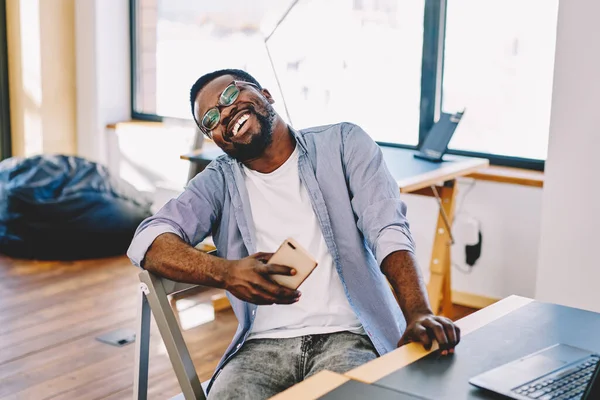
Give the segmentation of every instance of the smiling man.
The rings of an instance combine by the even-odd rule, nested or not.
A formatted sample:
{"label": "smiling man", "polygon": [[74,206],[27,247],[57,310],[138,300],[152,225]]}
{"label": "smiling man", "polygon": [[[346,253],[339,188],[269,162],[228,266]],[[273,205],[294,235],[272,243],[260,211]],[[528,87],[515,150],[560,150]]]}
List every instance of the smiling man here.
{"label": "smiling man", "polygon": [[[239,70],[219,70],[200,77],[191,90],[191,108],[196,123],[225,153],[190,181],[185,191],[140,225],[128,253],[133,263],[168,279],[226,289],[239,322],[239,326],[210,383],[209,398],[267,398],[322,370],[343,373],[411,341],[420,342],[428,349],[437,340],[443,355],[451,354],[460,339],[460,331],[450,320],[434,315],[429,305],[424,284],[414,256],[414,245],[397,185],[387,169],[378,146],[358,125],[343,123],[294,131],[275,111],[271,94],[246,72]],[[292,237],[308,250],[318,262],[318,266],[297,291],[278,285],[270,277],[275,274],[293,275],[295,271],[285,266],[268,264],[269,257],[287,237]],[[219,256],[204,254],[193,248],[211,233]]]}

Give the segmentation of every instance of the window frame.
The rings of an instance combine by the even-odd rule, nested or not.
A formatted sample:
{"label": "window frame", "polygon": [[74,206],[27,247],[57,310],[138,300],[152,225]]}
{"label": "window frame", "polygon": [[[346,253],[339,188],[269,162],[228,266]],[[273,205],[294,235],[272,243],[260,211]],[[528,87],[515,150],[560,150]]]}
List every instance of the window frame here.
{"label": "window frame", "polygon": [[[418,145],[411,145],[399,143],[377,142],[380,146],[411,149],[417,149],[423,142],[427,134],[442,112],[443,78],[445,35],[446,31],[447,5],[448,0],[425,0],[421,84],[419,128]],[[131,86],[131,115],[133,119],[149,121],[162,122],[164,117],[154,114],[145,113],[137,111],[136,96],[138,84],[137,69],[138,50],[137,43],[137,7],[140,0],[129,0],[130,8],[130,48]],[[452,149],[448,149],[447,154],[453,155],[484,158],[488,159],[491,165],[504,166],[543,171],[545,166],[545,160],[534,159],[480,152]]]}
{"label": "window frame", "polygon": [[8,56],[7,33],[6,0],[0,0],[0,161],[12,156],[11,130],[10,115],[9,81],[8,68]]}
{"label": "window frame", "polygon": [[130,110],[132,119],[157,122],[162,122],[164,118],[156,114],[153,114],[138,112],[137,97],[138,78],[137,69],[137,62],[139,54],[137,37],[138,17],[137,9],[138,5],[138,0],[129,0],[130,26],[130,75],[131,105]]}

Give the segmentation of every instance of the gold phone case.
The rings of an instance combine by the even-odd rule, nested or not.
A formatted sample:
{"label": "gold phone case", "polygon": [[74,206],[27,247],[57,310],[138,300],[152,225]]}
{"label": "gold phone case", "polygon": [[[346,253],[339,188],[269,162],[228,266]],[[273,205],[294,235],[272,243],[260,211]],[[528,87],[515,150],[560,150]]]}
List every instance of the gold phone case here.
{"label": "gold phone case", "polygon": [[299,244],[294,240],[288,237],[280,246],[273,256],[268,261],[269,264],[277,264],[292,267],[296,270],[296,275],[292,276],[282,275],[271,275],[271,279],[281,285],[296,290],[310,274],[318,264],[316,260]]}

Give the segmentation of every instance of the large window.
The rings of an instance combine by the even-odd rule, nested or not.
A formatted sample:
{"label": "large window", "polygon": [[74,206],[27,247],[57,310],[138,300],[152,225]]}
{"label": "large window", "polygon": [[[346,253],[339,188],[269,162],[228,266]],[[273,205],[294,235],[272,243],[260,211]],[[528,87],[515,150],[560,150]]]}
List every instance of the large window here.
{"label": "large window", "polygon": [[450,146],[453,152],[488,156],[492,162],[542,168],[547,146],[558,0],[252,0],[221,0],[217,2],[178,0],[132,0],[132,113],[135,118],[159,119],[163,117],[191,118],[188,96],[190,86],[201,74],[220,68],[242,68],[254,75],[275,96],[277,112],[296,128],[346,121],[358,123],[377,141],[383,144],[418,146],[441,112],[466,111]]}

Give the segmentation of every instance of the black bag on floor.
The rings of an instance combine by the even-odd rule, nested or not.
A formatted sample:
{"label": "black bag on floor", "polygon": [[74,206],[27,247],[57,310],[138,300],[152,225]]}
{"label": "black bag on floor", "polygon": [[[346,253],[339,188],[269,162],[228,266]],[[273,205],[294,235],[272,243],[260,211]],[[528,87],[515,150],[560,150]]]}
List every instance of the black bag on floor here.
{"label": "black bag on floor", "polygon": [[68,260],[103,257],[124,254],[129,246],[135,230],[142,220],[150,215],[151,202],[131,185],[119,178],[112,176],[106,167],[78,157],[58,155],[43,155],[27,158],[11,158],[0,162],[0,253],[14,257],[39,259]]}

